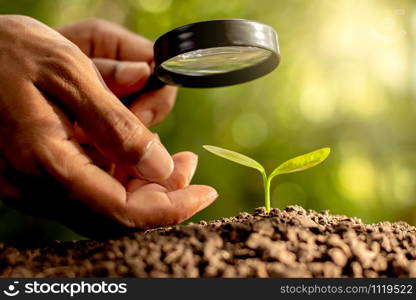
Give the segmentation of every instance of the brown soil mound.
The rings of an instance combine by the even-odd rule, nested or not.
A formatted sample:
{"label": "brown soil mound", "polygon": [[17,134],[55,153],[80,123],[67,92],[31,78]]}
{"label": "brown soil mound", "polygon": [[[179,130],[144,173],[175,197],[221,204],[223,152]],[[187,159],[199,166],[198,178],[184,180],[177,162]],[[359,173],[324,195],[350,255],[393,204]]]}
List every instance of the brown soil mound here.
{"label": "brown soil mound", "polygon": [[331,215],[326,211],[319,213],[305,210],[295,205],[282,210],[274,209],[267,215],[263,208],[256,209],[255,214],[242,213],[236,217],[216,221],[157,229],[103,242],[85,241],[66,243],[56,242],[44,248],[20,250],[9,246],[0,246],[0,277],[183,277],[391,277],[416,277],[416,228],[403,222],[393,223],[386,222],[370,225],[363,224],[360,219]]}

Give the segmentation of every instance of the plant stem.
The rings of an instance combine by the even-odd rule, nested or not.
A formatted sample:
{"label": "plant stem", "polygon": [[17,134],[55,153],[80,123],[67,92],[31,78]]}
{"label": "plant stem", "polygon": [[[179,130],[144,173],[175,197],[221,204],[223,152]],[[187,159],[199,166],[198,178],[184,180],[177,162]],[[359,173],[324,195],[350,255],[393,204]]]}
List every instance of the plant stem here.
{"label": "plant stem", "polygon": [[271,208],[270,201],[270,186],[271,178],[268,178],[266,174],[264,173],[262,173],[263,177],[264,190],[265,198],[265,204],[266,212],[269,213]]}

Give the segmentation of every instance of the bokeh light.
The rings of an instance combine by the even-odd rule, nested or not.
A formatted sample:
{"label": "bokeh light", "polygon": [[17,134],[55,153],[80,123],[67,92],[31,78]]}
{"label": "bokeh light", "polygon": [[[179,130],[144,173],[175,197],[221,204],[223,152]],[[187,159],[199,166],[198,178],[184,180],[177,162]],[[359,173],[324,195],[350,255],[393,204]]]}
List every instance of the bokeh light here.
{"label": "bokeh light", "polygon": [[137,0],[140,5],[143,9],[144,10],[153,13],[159,13],[164,11],[168,9],[172,2],[172,0]]}

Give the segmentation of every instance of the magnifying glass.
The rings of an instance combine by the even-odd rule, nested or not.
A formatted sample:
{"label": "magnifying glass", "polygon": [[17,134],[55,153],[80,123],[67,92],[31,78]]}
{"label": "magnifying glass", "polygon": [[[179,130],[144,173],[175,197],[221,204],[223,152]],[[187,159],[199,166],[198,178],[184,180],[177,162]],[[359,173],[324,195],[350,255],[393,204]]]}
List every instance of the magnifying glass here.
{"label": "magnifying glass", "polygon": [[221,87],[246,82],[268,74],[278,66],[280,58],[277,34],[272,27],[258,22],[241,19],[224,19],[200,22],[187,25],[174,29],[164,34],[157,39],[154,46],[155,69],[144,88],[140,91],[121,100],[126,105],[141,94],[161,87],[166,84],[185,87],[198,88]]}

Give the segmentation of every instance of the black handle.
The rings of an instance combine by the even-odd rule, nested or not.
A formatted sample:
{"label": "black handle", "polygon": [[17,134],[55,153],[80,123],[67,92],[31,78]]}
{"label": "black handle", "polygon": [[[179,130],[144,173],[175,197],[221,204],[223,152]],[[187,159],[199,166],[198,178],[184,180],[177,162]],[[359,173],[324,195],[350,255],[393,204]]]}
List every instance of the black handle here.
{"label": "black handle", "polygon": [[160,80],[155,76],[157,75],[152,74],[142,89],[132,94],[122,98],[119,100],[126,106],[128,106],[135,100],[140,96],[147,92],[148,92],[159,89],[165,85],[165,83]]}

